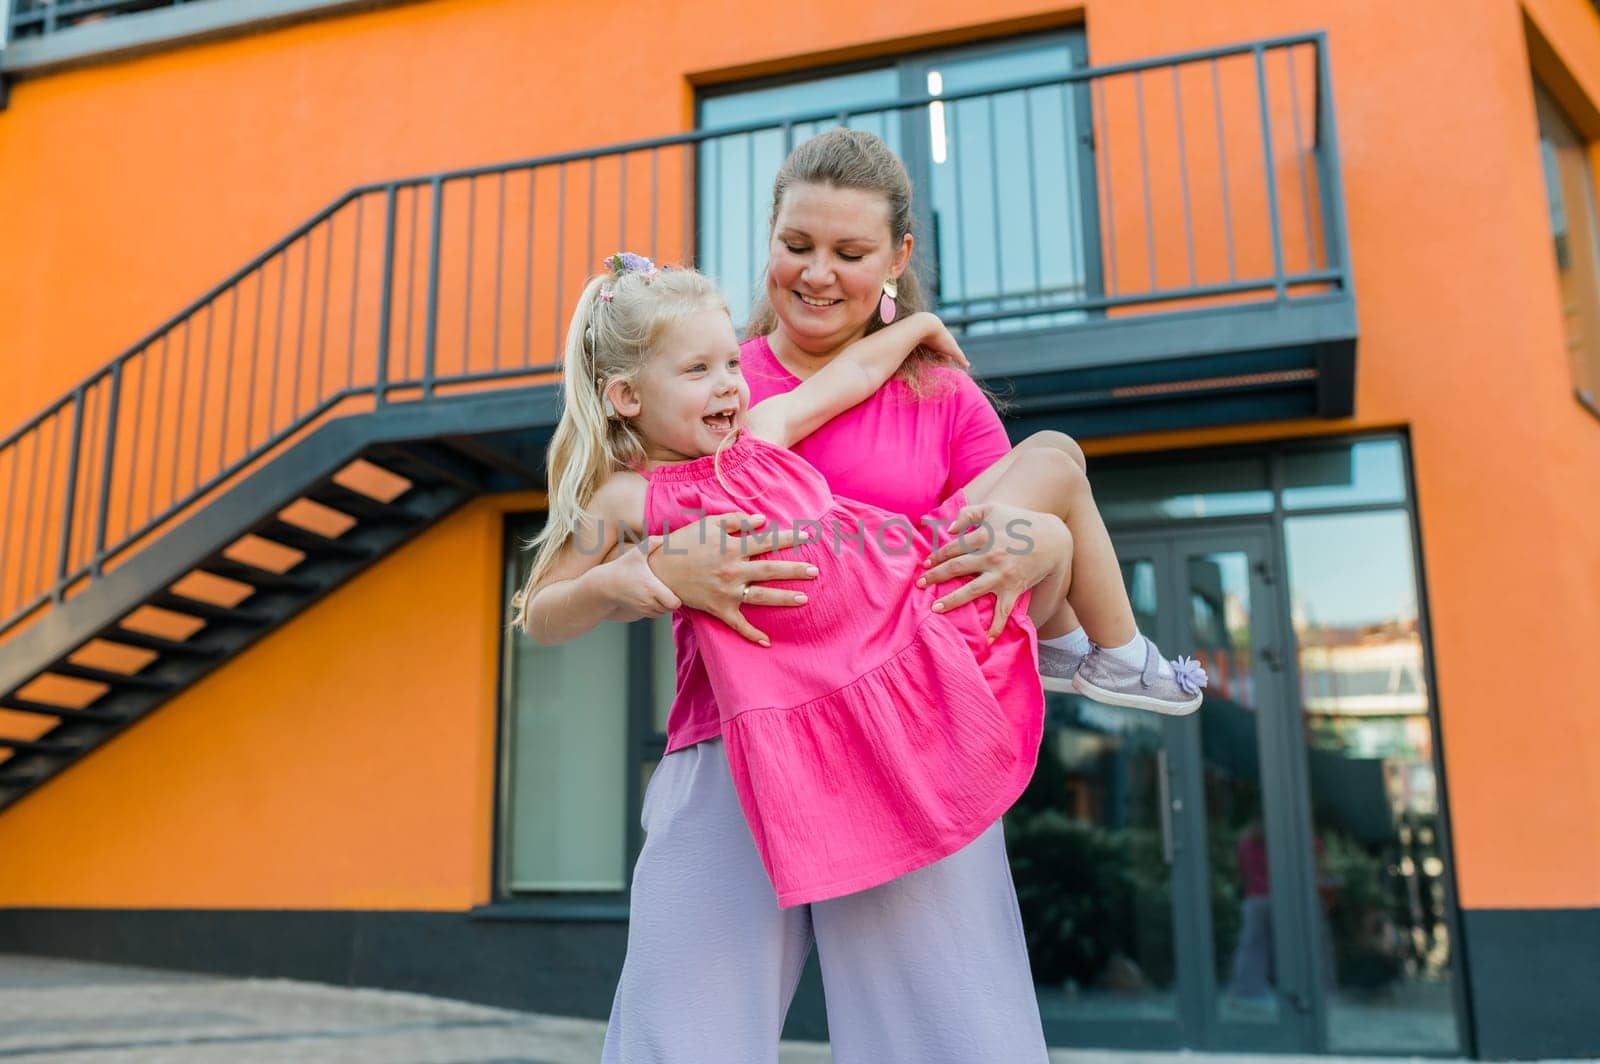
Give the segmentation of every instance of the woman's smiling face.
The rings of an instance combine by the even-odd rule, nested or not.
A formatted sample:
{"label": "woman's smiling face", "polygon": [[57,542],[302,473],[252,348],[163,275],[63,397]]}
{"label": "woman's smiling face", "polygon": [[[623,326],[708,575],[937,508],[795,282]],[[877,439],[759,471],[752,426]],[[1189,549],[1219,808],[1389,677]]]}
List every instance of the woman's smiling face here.
{"label": "woman's smiling face", "polygon": [[810,355],[829,355],[863,335],[882,294],[884,279],[900,276],[909,261],[913,243],[909,233],[896,243],[889,230],[889,203],[880,192],[816,184],[798,184],[787,189],[779,206],[770,241],[766,293],[788,339]]}

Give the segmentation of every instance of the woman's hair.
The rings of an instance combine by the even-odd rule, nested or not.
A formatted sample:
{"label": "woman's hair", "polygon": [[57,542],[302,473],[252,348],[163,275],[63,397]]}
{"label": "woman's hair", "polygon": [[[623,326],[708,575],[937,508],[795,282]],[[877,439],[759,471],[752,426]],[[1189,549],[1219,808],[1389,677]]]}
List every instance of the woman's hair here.
{"label": "woman's hair", "polygon": [[[835,128],[810,138],[793,149],[780,168],[774,182],[768,234],[775,225],[785,195],[794,186],[812,184],[867,191],[881,195],[886,203],[891,244],[898,249],[907,233],[913,233],[912,184],[904,164],[879,136],[862,130]],[[913,261],[897,280],[898,317],[929,309],[927,298]],[[933,354],[921,346],[907,358],[896,375],[921,396],[930,378],[922,371],[934,362]],[[779,324],[777,316],[763,288],[747,325],[747,337],[771,334]],[[867,323],[867,335],[885,326],[875,309]]]}
{"label": "woman's hair", "polygon": [[633,382],[667,331],[699,309],[727,309],[720,290],[705,276],[691,269],[652,269],[603,273],[590,279],[580,296],[566,335],[563,380],[563,410],[548,451],[547,516],[545,526],[528,546],[537,552],[527,582],[513,599],[513,624],[527,629],[526,601],[539,581],[549,572],[564,544],[594,520],[587,508],[598,490],[613,472],[640,467],[646,458],[643,442],[630,422],[616,414],[602,395],[609,384],[617,379]]}

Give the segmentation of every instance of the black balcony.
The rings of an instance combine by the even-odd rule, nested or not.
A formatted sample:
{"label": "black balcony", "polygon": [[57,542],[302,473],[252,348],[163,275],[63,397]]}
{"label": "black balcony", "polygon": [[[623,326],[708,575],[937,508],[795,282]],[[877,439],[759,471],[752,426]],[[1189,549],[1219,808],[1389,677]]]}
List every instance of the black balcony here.
{"label": "black balcony", "polygon": [[[829,125],[845,124],[879,133],[906,160],[918,189],[920,266],[933,281],[940,316],[963,332],[977,372],[1013,396],[1012,411],[1054,417],[1080,436],[1290,417],[1347,415],[1352,408],[1355,323],[1326,42],[1311,34],[930,95],[702,134],[697,160],[699,264],[726,285],[738,315],[750,303],[766,253],[767,186],[790,145]],[[946,87],[929,62],[929,89]]]}

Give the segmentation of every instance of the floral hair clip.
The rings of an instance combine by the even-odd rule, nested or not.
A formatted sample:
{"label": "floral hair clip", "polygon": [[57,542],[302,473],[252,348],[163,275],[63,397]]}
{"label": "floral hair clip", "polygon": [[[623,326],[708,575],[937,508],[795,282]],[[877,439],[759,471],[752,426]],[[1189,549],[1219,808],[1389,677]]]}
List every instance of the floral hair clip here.
{"label": "floral hair clip", "polygon": [[603,265],[615,275],[619,276],[625,273],[637,273],[642,275],[647,282],[655,274],[657,269],[654,263],[647,257],[629,252],[618,252],[604,260]]}
{"label": "floral hair clip", "polygon": [[[657,267],[648,257],[629,252],[618,252],[603,260],[602,266],[611,273],[613,281],[629,273],[639,274],[647,285],[657,273]],[[615,284],[604,284],[599,290],[598,297],[602,303],[613,303],[615,296]]]}

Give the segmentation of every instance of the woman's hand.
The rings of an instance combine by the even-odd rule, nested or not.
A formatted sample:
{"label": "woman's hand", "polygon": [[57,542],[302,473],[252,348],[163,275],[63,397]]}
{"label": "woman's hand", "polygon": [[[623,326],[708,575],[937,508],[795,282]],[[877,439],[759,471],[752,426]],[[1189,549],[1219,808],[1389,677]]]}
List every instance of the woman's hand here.
{"label": "woman's hand", "polygon": [[935,611],[946,612],[988,593],[996,596],[996,607],[988,638],[998,638],[1019,596],[1071,561],[1071,535],[1061,518],[1001,503],[987,503],[966,506],[944,530],[947,535],[956,537],[933,552],[924,563],[927,569],[917,581],[918,588],[977,573],[974,579],[932,604]]}
{"label": "woman's hand", "polygon": [[798,606],[806,602],[805,594],[759,586],[762,581],[811,579],[817,576],[817,568],[804,562],[751,560],[760,555],[792,546],[804,539],[796,529],[782,530],[769,534],[751,534],[766,521],[759,515],[732,513],[706,516],[696,523],[672,531],[660,549],[649,554],[649,563],[660,582],[684,604],[715,616],[752,642],[770,647],[770,639],[746,620],[741,611],[743,605]]}

